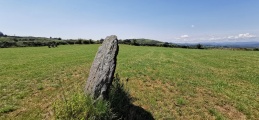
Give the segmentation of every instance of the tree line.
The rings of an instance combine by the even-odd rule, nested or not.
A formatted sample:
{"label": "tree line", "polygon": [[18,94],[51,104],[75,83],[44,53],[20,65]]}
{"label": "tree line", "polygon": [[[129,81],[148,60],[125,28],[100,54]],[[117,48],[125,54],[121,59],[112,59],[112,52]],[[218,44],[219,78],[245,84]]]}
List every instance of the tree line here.
{"label": "tree line", "polygon": [[[31,47],[48,46],[49,48],[53,48],[58,46],[61,45],[66,45],[85,44],[100,44],[105,40],[103,39],[98,40],[86,39],[76,39],[62,40],[62,38],[55,38],[49,37],[51,38],[39,37],[29,37],[13,36],[9,36],[2,34],[1,33],[0,40],[0,48],[19,47]],[[185,45],[181,45],[167,42],[163,42],[154,40],[144,39],[127,39],[121,40],[122,39],[118,40],[119,44],[124,44],[136,46],[154,46],[158,47],[177,48],[196,49],[223,49],[240,50],[244,50],[248,51],[252,50],[255,51],[259,51],[259,48],[252,48],[254,49],[246,48],[231,48],[223,46],[222,47],[218,46],[206,46],[201,44]]]}
{"label": "tree line", "polygon": [[12,36],[2,35],[4,36],[0,36],[0,48],[18,47],[31,47],[48,46],[50,48],[55,46],[62,45],[66,45],[83,44],[94,44],[97,42],[95,41],[90,39],[88,40],[84,39],[80,39],[74,40],[76,39],[63,40],[60,38],[55,38],[49,37],[51,38],[37,37],[28,37]]}
{"label": "tree line", "polygon": [[[119,44],[124,44],[136,46],[151,46],[162,47],[177,48],[181,48],[196,49],[206,49],[206,47],[201,44],[191,45],[180,45],[172,43],[167,42],[163,42],[151,40],[143,39],[127,39],[123,40],[119,40]],[[140,41],[146,41],[144,42],[138,42]]]}

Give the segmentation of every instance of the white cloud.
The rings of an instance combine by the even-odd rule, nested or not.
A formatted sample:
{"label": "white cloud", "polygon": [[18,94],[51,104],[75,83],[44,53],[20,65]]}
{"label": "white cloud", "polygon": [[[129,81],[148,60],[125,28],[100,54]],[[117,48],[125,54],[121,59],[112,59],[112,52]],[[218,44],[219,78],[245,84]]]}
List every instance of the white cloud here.
{"label": "white cloud", "polygon": [[187,35],[184,35],[180,36],[180,38],[189,38],[189,36]]}
{"label": "white cloud", "polygon": [[240,34],[236,37],[241,38],[251,38],[256,37],[256,36],[249,33],[243,33],[245,34]]}
{"label": "white cloud", "polygon": [[229,36],[226,38],[231,39],[235,39],[237,37],[233,36]]}
{"label": "white cloud", "polygon": [[225,38],[226,39],[242,39],[255,38],[256,36],[249,33],[241,33],[243,34],[233,35],[235,36],[232,35]]}
{"label": "white cloud", "polygon": [[244,39],[255,38],[256,36],[249,33],[244,33],[242,34],[235,35],[223,36],[219,36],[217,37],[213,36],[208,39],[210,40],[239,40]]}
{"label": "white cloud", "polygon": [[252,40],[255,41],[259,41],[259,36],[258,38],[255,34],[247,33],[242,33],[240,34],[233,34],[217,35],[208,35],[192,36],[190,38],[190,36],[186,34],[184,35],[182,35],[178,37],[173,38],[174,41],[171,42],[186,43],[190,43],[207,42],[239,42]]}
{"label": "white cloud", "polygon": [[178,40],[182,42],[186,40],[188,40],[189,36],[190,35],[182,35],[179,37],[177,37],[173,39]]}
{"label": "white cloud", "polygon": [[190,26],[193,28],[196,26],[192,25]]}

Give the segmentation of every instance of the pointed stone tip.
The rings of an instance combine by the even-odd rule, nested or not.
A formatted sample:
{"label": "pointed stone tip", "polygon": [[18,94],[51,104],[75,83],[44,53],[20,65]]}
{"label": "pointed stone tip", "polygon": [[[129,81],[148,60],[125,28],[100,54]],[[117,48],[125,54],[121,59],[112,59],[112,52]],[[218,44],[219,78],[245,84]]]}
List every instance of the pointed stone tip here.
{"label": "pointed stone tip", "polygon": [[117,39],[117,36],[115,35],[109,35],[111,36],[107,36],[106,39],[109,38]]}
{"label": "pointed stone tip", "polygon": [[107,36],[104,41],[103,44],[108,42],[109,44],[109,42],[112,43],[111,41],[118,41],[117,36],[115,35],[109,35],[111,36]]}

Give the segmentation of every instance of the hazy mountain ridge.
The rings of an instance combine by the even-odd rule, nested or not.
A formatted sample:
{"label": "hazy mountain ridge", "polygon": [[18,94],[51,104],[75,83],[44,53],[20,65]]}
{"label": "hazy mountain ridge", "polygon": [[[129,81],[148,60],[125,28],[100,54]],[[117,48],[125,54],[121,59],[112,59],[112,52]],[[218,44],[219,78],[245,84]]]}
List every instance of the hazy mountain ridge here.
{"label": "hazy mountain ridge", "polygon": [[177,43],[175,44],[184,45],[193,45],[202,44],[203,46],[214,47],[212,46],[217,47],[225,47],[240,48],[259,48],[259,42],[255,41],[249,41],[247,42],[208,42],[192,43]]}

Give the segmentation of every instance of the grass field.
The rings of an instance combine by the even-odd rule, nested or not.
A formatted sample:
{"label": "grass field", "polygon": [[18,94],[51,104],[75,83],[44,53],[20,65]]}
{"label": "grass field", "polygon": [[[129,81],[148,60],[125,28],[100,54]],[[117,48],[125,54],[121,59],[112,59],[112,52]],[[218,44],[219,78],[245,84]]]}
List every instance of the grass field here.
{"label": "grass field", "polygon": [[[132,97],[135,99],[134,104],[143,108],[151,113],[155,119],[255,119],[259,119],[259,52],[253,51],[208,50],[186,49],[179,49],[156,47],[141,47],[124,45],[120,45],[116,73],[120,75],[121,80],[125,81]],[[79,91],[83,89],[86,80],[93,60],[96,52],[99,45],[70,45],[57,48],[38,47],[12,48],[0,49],[0,111],[1,119],[53,119],[52,103],[63,95],[67,95],[71,94],[75,91]]]}

